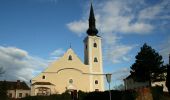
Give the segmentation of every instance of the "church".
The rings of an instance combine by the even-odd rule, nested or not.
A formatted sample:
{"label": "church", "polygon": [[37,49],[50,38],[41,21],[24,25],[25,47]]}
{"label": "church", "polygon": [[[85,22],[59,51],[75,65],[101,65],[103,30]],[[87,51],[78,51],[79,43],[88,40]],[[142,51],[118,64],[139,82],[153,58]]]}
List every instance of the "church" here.
{"label": "church", "polygon": [[56,61],[52,62],[45,70],[31,80],[31,94],[32,96],[39,95],[43,95],[60,94],[66,91],[78,91],[80,90],[85,92],[100,91],[104,91],[104,77],[103,72],[102,51],[102,46],[101,42],[102,38],[101,37],[96,34],[98,34],[98,30],[96,28],[95,21],[95,17],[92,4],[91,5],[89,19],[89,27],[87,30],[87,36],[83,39],[84,45],[84,61],[83,63],[80,59],[73,50],[74,49],[70,48],[66,51],[64,55]]}

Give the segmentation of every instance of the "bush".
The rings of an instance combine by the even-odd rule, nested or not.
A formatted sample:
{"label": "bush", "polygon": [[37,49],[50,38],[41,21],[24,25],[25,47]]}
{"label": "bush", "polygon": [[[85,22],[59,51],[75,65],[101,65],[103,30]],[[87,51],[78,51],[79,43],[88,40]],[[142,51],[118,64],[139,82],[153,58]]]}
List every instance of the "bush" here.
{"label": "bush", "polygon": [[68,93],[66,92],[62,94],[58,94],[47,96],[31,96],[23,98],[21,99],[24,100],[72,100],[71,97],[72,96]]}
{"label": "bush", "polygon": [[[89,92],[89,93],[81,91],[78,91],[78,100],[109,100],[109,91],[101,92]],[[26,97],[21,100],[72,100],[72,96],[67,92],[66,92],[62,94],[58,94],[49,96],[38,96]],[[112,90],[111,92],[112,100],[135,100],[136,96],[136,92],[134,91],[124,91]]]}
{"label": "bush", "polygon": [[[80,93],[79,91],[79,100],[109,100],[109,91],[101,92],[94,92],[86,93],[81,91]],[[136,98],[136,92],[134,91],[124,91],[112,90],[111,92],[111,96],[112,100],[135,100]]]}
{"label": "bush", "polygon": [[7,88],[6,81],[5,81],[1,83],[0,86],[0,98],[3,100],[8,100],[9,99],[7,95]]}

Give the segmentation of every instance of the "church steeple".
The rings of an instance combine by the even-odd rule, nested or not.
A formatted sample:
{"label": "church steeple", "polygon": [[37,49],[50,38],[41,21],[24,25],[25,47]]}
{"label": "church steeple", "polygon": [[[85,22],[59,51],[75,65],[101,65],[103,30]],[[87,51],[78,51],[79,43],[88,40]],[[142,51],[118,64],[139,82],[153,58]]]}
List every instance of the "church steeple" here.
{"label": "church steeple", "polygon": [[97,35],[98,31],[96,28],[95,21],[95,19],[93,7],[92,2],[91,5],[90,11],[89,22],[89,27],[87,31],[87,34],[91,36],[93,36]]}

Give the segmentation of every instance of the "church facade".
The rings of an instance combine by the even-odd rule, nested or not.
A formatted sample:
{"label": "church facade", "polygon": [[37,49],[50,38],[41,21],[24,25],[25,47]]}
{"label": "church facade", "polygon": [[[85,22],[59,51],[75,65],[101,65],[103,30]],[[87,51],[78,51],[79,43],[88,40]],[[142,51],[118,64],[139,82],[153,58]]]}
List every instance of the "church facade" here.
{"label": "church facade", "polygon": [[83,42],[84,42],[84,62],[81,61],[74,51],[70,48],[67,51],[62,57],[52,63],[42,72],[31,80],[31,94],[32,96],[39,95],[47,95],[59,93],[59,94],[64,92],[67,91],[78,91],[80,90],[85,92],[100,91],[104,91],[104,79],[102,61],[102,50],[101,37],[97,35],[98,31],[96,28],[95,22],[95,18],[92,4],[91,4],[89,20],[89,27],[87,31],[87,38],[86,36]]}

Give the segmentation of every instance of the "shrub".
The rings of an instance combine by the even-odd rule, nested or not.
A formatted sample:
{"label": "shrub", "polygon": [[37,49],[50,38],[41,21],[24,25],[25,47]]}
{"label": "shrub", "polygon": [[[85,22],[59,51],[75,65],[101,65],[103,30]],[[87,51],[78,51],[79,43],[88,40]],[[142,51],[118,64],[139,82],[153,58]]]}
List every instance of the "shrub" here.
{"label": "shrub", "polygon": [[[89,92],[89,93],[81,91],[78,91],[78,100],[109,100],[109,91],[101,92]],[[66,92],[62,94],[58,94],[47,96],[38,96],[26,97],[21,100],[72,100],[72,96],[67,92]],[[111,92],[112,100],[135,100],[136,96],[136,92],[134,91],[124,91],[112,90]]]}

